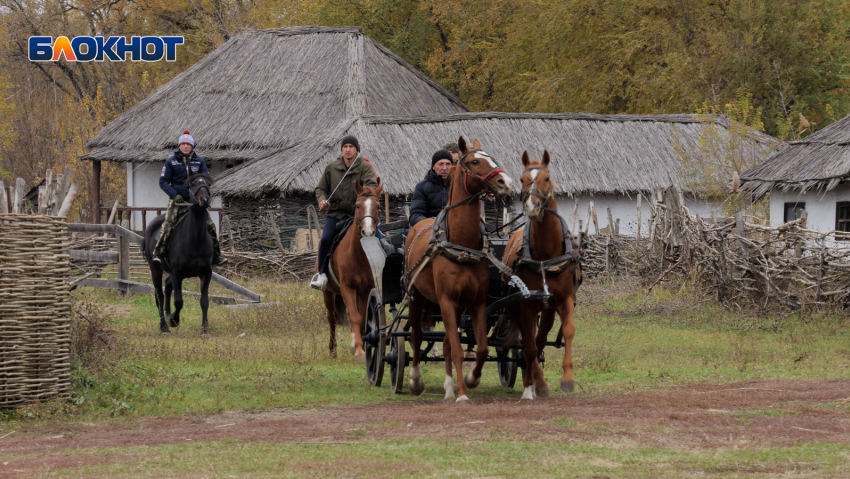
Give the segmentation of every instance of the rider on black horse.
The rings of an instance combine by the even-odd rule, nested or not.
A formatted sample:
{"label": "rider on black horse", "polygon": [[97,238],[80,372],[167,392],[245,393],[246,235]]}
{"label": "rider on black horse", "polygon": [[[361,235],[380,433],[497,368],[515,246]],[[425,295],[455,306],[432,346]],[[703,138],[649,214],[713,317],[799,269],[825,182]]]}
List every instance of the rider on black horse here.
{"label": "rider on black horse", "polygon": [[[178,148],[166,162],[162,170],[159,182],[160,188],[168,195],[170,199],[164,223],[154,251],[153,261],[158,264],[162,264],[164,251],[171,233],[179,218],[179,211],[181,204],[190,199],[191,194],[189,190],[183,186],[188,177],[194,174],[209,173],[205,160],[197,155],[194,151],[195,141],[187,129],[178,139]],[[221,256],[220,246],[215,226],[211,219],[207,215],[207,226],[209,234],[213,242],[214,250],[213,266],[223,265],[227,260]]]}

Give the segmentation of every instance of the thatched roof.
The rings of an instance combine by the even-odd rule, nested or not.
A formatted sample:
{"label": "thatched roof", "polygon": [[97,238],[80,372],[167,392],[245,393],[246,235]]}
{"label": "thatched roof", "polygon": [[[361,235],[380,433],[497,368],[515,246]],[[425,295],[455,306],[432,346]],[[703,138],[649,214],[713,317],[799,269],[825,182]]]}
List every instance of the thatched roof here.
{"label": "thatched roof", "polygon": [[188,128],[198,143],[197,153],[210,160],[254,160],[291,147],[302,140],[334,130],[341,124],[363,115],[427,115],[467,111],[459,99],[381,45],[366,37],[358,27],[294,27],[245,32],[233,38],[110,123],[86,144],[95,150],[83,159],[126,162],[163,161],[176,146],[178,135]]}
{"label": "thatched roof", "polygon": [[850,180],[850,115],[799,141],[788,142],[787,146],[771,155],[766,161],[748,170],[741,175],[741,190],[752,193],[756,197],[761,197],[775,187],[783,191],[798,190],[802,193],[812,189],[826,191],[833,189],[843,181]]}
{"label": "thatched roof", "polygon": [[[396,195],[410,194],[429,169],[431,155],[447,141],[455,140],[461,135],[470,140],[478,137],[483,146],[512,177],[518,177],[522,169],[520,159],[523,151],[527,149],[533,158],[542,156],[543,149],[549,149],[554,165],[551,169],[560,194],[645,192],[674,185],[689,192],[680,154],[695,151],[709,128],[722,141],[730,136],[730,121],[724,116],[680,115],[529,114],[481,112],[407,118],[367,116],[339,125],[294,147],[242,165],[221,174],[216,189],[220,194],[254,196],[275,191],[282,194],[312,192],[326,165],[339,155],[339,141],[346,134],[355,134],[389,193]],[[753,130],[746,133],[739,147],[739,154],[752,158],[762,156],[779,142],[774,138]]]}

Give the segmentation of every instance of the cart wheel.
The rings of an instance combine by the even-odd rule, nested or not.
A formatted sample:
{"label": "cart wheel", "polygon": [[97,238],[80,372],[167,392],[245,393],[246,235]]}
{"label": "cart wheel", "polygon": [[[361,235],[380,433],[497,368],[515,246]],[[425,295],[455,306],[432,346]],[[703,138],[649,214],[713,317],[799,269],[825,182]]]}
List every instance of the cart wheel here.
{"label": "cart wheel", "polygon": [[403,392],[404,384],[404,371],[406,364],[405,337],[393,337],[391,340],[391,351],[389,356],[392,359],[390,364],[391,380],[391,388],[393,393],[400,394]]}
{"label": "cart wheel", "polygon": [[377,289],[373,289],[370,294],[367,305],[364,337],[364,344],[365,348],[367,377],[370,385],[378,387],[381,386],[384,369],[384,363],[383,359],[386,349],[386,336],[381,330],[385,325],[385,310],[378,293]]}
{"label": "cart wheel", "polygon": [[506,351],[502,349],[497,349],[498,360],[497,363],[498,374],[502,385],[508,388],[513,388],[516,380],[518,367],[517,358],[518,354],[516,348],[510,348]]}

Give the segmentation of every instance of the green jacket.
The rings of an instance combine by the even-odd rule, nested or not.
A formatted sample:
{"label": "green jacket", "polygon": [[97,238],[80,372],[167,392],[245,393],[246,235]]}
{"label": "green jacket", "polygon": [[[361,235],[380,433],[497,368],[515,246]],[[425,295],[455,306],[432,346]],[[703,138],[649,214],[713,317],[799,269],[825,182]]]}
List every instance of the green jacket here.
{"label": "green jacket", "polygon": [[[368,161],[359,152],[352,167],[346,175],[347,168],[341,155],[335,160],[328,164],[315,189],[317,201],[327,200],[333,191],[327,211],[327,215],[339,219],[352,216],[357,196],[355,192],[355,183],[358,179],[363,186],[378,187],[376,172]],[[342,181],[342,185],[337,186]]]}

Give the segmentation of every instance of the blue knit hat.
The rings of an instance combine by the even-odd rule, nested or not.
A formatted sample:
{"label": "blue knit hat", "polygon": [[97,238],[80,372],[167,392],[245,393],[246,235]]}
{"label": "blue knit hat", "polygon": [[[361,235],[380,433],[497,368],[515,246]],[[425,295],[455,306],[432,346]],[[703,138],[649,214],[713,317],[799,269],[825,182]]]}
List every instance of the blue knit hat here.
{"label": "blue knit hat", "polygon": [[195,147],[195,143],[194,138],[193,138],[188,130],[187,130],[183,132],[183,134],[179,137],[178,142],[178,146],[181,144],[186,143],[190,144],[193,148]]}

